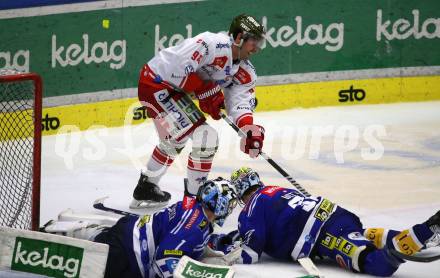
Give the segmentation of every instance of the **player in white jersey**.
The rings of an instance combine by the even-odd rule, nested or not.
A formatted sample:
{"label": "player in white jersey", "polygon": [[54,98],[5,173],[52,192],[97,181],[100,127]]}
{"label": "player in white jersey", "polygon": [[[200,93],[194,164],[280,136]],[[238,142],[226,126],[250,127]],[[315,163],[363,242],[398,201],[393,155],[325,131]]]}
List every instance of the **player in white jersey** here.
{"label": "player in white jersey", "polygon": [[[254,90],[257,76],[255,69],[249,61],[250,56],[259,51],[264,39],[264,28],[253,17],[243,14],[234,18],[229,29],[229,34],[205,32],[185,40],[178,45],[162,50],[141,69],[138,90],[139,98],[146,110],[148,117],[152,118],[159,136],[160,143],[156,146],[141,176],[133,194],[134,199],[129,207],[136,208],[167,204],[171,195],[157,187],[160,180],[188,140],[192,138],[192,150],[188,158],[187,171],[188,182],[187,193],[196,194],[200,184],[209,174],[213,158],[218,147],[218,136],[216,131],[206,123],[205,115],[192,103],[191,97],[198,99],[200,109],[216,120],[220,119],[220,110],[225,107],[228,115],[248,136],[242,139],[241,149],[252,157],[256,157],[263,146],[264,128],[253,123],[253,113],[256,103]],[[175,87],[176,86],[191,94],[179,92]]]}

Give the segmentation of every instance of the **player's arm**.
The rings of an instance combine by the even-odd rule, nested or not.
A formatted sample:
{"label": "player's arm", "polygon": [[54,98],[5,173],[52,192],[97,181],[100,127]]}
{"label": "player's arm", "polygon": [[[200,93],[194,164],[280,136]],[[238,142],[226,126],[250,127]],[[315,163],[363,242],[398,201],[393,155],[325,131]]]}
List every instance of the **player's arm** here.
{"label": "player's arm", "polygon": [[234,76],[233,84],[225,89],[225,102],[227,114],[232,118],[236,125],[244,131],[247,137],[242,139],[240,146],[241,150],[252,157],[257,157],[263,146],[264,136],[265,129],[260,125],[254,124],[253,113],[256,107],[257,103],[255,95],[255,87],[257,75],[256,75],[255,71],[251,65],[240,67],[238,71]]}
{"label": "player's arm", "polygon": [[265,231],[261,228],[256,227],[252,229],[240,230],[240,234],[243,239],[241,257],[236,263],[250,264],[257,263],[261,257],[265,243]]}
{"label": "player's arm", "polygon": [[211,80],[203,80],[196,71],[203,66],[212,62],[214,58],[214,54],[216,46],[214,40],[211,39],[208,34],[204,33],[190,40],[183,46],[179,50],[179,57],[183,57],[180,67],[176,68],[177,73],[173,73],[172,76],[181,77],[178,82],[174,82],[171,80],[174,84],[179,84],[180,88],[187,92],[193,92],[199,101],[199,106],[202,111],[210,115],[213,119],[217,120],[221,119],[219,115],[221,108],[224,108],[224,97],[220,86]]}

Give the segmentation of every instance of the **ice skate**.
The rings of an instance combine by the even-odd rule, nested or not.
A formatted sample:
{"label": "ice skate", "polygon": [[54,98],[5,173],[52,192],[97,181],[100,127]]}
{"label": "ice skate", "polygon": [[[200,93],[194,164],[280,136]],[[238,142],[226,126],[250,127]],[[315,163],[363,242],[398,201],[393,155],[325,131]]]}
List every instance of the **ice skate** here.
{"label": "ice skate", "polygon": [[167,205],[171,197],[170,193],[163,191],[155,184],[149,181],[148,180],[148,176],[141,174],[140,178],[136,187],[133,193],[133,199],[129,207],[132,209],[150,208],[153,207],[163,206]]}

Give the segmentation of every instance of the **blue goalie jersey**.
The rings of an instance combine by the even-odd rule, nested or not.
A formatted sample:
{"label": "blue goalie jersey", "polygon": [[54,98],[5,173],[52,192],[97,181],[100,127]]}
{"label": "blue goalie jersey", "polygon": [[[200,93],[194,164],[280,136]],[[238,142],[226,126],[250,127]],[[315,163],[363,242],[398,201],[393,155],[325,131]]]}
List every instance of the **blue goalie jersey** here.
{"label": "blue goalie jersey", "polygon": [[320,197],[314,197],[304,198],[302,194],[295,190],[276,186],[267,186],[257,190],[240,214],[239,219],[239,231],[244,242],[242,256],[242,263],[248,264],[257,262],[263,252],[274,258],[286,260],[295,260],[309,255],[319,235],[320,230],[322,226],[336,209],[337,206],[328,200]]}
{"label": "blue goalie jersey", "polygon": [[186,255],[194,259],[200,258],[211,234],[213,230],[212,226],[207,219],[200,204],[193,198],[185,197],[183,202],[179,202],[152,215],[146,215],[142,217],[129,217],[131,218],[127,227],[128,231],[125,244],[128,248],[133,250],[133,263],[139,267],[140,272],[144,278],[157,276],[162,277],[171,277],[176,265],[182,256]]}

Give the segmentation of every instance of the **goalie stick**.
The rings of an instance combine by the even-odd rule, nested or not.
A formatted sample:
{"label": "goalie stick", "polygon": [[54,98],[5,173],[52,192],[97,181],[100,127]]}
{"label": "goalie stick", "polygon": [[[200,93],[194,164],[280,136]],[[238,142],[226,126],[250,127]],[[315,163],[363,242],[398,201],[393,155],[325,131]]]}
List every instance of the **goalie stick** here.
{"label": "goalie stick", "polygon": [[[260,151],[260,155],[276,170],[284,177],[288,180],[290,184],[294,186],[298,191],[306,197],[310,197],[312,195],[305,189],[294,179],[277,163],[265,153],[262,151]],[[155,83],[165,85],[171,87],[175,91],[182,94],[187,94],[183,89],[170,82],[163,80],[158,74],[154,80]],[[237,132],[240,137],[246,137],[246,134],[227,116],[222,112],[220,112],[220,116]]]}
{"label": "goalie stick", "polygon": [[121,210],[114,208],[108,207],[104,205],[104,200],[108,198],[109,197],[104,197],[94,201],[93,207],[96,209],[104,211],[126,216],[133,216],[138,217],[141,215],[133,213]]}

